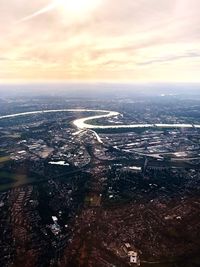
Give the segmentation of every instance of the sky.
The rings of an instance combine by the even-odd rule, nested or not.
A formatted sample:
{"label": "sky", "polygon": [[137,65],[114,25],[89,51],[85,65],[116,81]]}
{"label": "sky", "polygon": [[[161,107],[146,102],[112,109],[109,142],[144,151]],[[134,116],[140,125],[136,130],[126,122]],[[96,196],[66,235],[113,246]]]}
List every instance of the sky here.
{"label": "sky", "polygon": [[200,0],[36,0],[32,1],[22,0],[0,0],[0,82],[55,81],[100,81],[123,82],[200,82],[200,18],[199,14]]}

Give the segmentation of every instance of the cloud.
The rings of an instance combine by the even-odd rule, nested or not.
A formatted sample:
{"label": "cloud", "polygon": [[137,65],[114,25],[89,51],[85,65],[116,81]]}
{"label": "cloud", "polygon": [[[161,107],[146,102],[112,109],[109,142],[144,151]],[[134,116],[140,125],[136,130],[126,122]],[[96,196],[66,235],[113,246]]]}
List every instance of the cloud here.
{"label": "cloud", "polygon": [[7,57],[0,57],[0,61],[7,61],[11,59]]}
{"label": "cloud", "polygon": [[24,17],[17,22],[18,23],[27,21],[32,19],[36,17],[46,13],[54,9],[59,4],[55,2],[57,1],[55,1],[50,4],[44,7],[33,13],[29,15]]}
{"label": "cloud", "polygon": [[[54,8],[55,2],[48,0],[29,1],[25,0],[1,0],[0,21],[0,32],[1,36],[0,51],[0,68],[4,70],[5,76],[1,75],[1,79],[11,80],[15,79],[30,80],[43,79],[79,80],[83,79],[96,80],[123,80],[144,81],[153,80],[166,81],[188,79],[188,81],[196,81],[200,79],[198,71],[200,66],[199,60],[200,42],[200,18],[199,14],[200,4],[198,0],[118,0],[103,0],[99,7],[83,15],[77,16],[67,13],[63,8]],[[184,59],[188,64],[181,64]]]}
{"label": "cloud", "polygon": [[158,58],[154,58],[154,59],[138,63],[137,64],[137,65],[141,65],[141,66],[145,65],[149,65],[159,63],[165,63],[178,60],[185,59],[190,58],[188,59],[196,58],[200,58],[200,52],[185,52],[185,54],[175,55],[170,55],[163,57]]}

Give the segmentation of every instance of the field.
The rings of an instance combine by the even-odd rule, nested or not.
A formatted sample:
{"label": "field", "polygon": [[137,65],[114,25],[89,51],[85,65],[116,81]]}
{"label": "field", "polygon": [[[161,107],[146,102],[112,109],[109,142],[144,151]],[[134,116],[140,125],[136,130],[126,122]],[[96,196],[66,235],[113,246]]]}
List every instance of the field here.
{"label": "field", "polygon": [[12,187],[16,187],[24,184],[29,183],[35,182],[35,177],[29,177],[25,174],[13,173],[2,171],[0,171],[0,191],[3,191],[9,189],[12,185]]}
{"label": "field", "polygon": [[11,159],[10,158],[9,156],[4,156],[0,157],[0,164],[3,163],[7,162]]}

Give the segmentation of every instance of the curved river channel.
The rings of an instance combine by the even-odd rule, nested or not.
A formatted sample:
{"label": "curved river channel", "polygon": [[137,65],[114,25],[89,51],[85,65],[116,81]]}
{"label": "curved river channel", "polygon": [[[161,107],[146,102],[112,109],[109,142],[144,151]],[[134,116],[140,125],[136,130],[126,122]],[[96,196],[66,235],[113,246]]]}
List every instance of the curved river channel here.
{"label": "curved river channel", "polygon": [[138,124],[118,125],[95,125],[91,124],[92,119],[93,120],[97,120],[95,119],[114,117],[120,115],[120,113],[119,112],[104,110],[83,109],[61,109],[57,110],[48,110],[36,111],[26,112],[8,115],[0,116],[0,120],[3,119],[8,119],[23,116],[25,116],[37,114],[52,113],[65,112],[86,112],[103,113],[100,115],[96,115],[74,120],[73,123],[78,129],[119,129],[134,128],[132,129],[139,128],[200,128],[200,124],[147,124]]}

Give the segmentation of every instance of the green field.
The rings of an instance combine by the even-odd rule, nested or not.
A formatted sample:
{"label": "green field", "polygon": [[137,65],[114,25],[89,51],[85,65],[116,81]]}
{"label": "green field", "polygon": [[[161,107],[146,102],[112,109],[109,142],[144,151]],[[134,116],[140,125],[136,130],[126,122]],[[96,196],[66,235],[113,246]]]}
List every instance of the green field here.
{"label": "green field", "polygon": [[7,183],[3,181],[15,182],[22,179],[23,177],[20,175],[18,175],[11,173],[3,171],[0,171],[0,184],[5,183]]}
{"label": "green field", "polygon": [[28,174],[20,173],[13,173],[5,171],[0,171],[0,191],[2,191],[15,187],[23,185],[28,183],[32,183],[36,181],[40,181],[42,180],[35,178],[37,177],[31,176],[26,175]]}
{"label": "green field", "polygon": [[9,156],[4,156],[0,157],[0,164],[3,163],[7,162],[11,159],[10,158]]}

